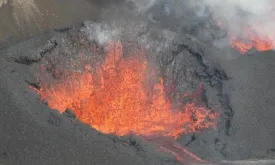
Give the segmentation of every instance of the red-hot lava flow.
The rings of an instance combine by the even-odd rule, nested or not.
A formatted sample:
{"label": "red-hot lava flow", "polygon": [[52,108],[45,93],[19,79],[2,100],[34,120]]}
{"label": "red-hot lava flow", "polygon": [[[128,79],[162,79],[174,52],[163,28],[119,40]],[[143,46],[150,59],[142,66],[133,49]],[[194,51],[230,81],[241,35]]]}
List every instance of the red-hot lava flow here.
{"label": "red-hot lava flow", "polygon": [[252,48],[256,48],[259,51],[266,51],[271,50],[275,48],[275,35],[274,37],[268,36],[261,36],[256,33],[255,32],[252,28],[251,28],[244,31],[241,37],[231,36],[230,37],[230,38],[232,42],[232,46],[233,48],[238,50],[240,53],[244,54]]}
{"label": "red-hot lava flow", "polygon": [[[50,108],[58,110],[62,113],[68,108],[72,109],[79,120],[89,125],[99,131],[108,134],[115,134],[121,136],[131,134],[143,136],[148,136],[153,135],[177,138],[181,134],[188,132],[192,132],[215,126],[218,114],[214,113],[203,107],[196,107],[194,103],[190,103],[181,108],[172,110],[172,103],[165,97],[164,86],[164,81],[161,77],[157,77],[156,74],[150,74],[151,77],[146,76],[148,73],[148,63],[144,56],[145,52],[141,51],[131,56],[123,57],[123,48],[121,42],[112,42],[109,46],[107,54],[104,63],[94,71],[87,65],[84,71],[63,71],[63,75],[58,81],[49,83],[45,77],[42,70],[42,76],[39,75],[40,89],[36,91],[40,94],[42,100],[46,100]],[[151,83],[152,90],[148,88],[148,82],[154,78],[158,81]]]}
{"label": "red-hot lava flow", "polygon": [[[270,27],[274,26],[268,23],[265,23],[269,21],[262,21],[255,25],[246,26],[245,28],[241,28],[238,30],[242,32],[243,33],[237,35],[233,32],[230,31],[230,27],[227,31],[228,31],[228,37],[231,42],[233,48],[237,50],[242,54],[246,54],[250,49],[254,48],[258,50],[259,51],[266,51],[275,49],[275,33],[271,34],[270,33]],[[223,29],[225,28],[222,22],[218,19],[216,19],[217,26]],[[271,21],[275,20],[274,19],[274,18],[270,20]]]}

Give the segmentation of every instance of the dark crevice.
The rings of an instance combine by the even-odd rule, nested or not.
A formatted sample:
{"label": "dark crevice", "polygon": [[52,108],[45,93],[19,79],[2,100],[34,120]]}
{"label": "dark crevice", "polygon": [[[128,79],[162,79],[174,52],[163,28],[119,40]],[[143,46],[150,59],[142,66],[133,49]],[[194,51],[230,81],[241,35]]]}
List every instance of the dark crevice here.
{"label": "dark crevice", "polygon": [[[227,75],[223,70],[215,68],[212,68],[206,65],[205,66],[204,60],[201,53],[200,52],[196,52],[190,48],[189,47],[189,46],[182,44],[181,46],[186,49],[193,55],[194,55],[201,66],[203,70],[206,74],[209,77],[213,79],[214,78],[220,81],[227,80],[229,79]],[[201,77],[204,78],[206,77]]]}
{"label": "dark crevice", "polygon": [[27,80],[25,80],[26,83],[32,87],[38,90],[40,89],[40,85],[36,82],[31,82]]}
{"label": "dark crevice", "polygon": [[137,144],[136,140],[133,139],[132,136],[130,136],[129,143],[130,146],[136,146]]}
{"label": "dark crevice", "polygon": [[58,32],[62,32],[60,33],[65,32],[66,32],[72,29],[72,27],[68,27],[64,28],[54,29],[54,31]]}
{"label": "dark crevice", "polygon": [[216,137],[214,140],[214,144],[217,144],[220,140]]}
{"label": "dark crevice", "polygon": [[185,147],[189,146],[190,144],[196,140],[196,137],[194,133],[191,137],[191,138],[185,145]]}
{"label": "dark crevice", "polygon": [[222,96],[221,94],[221,99],[219,100],[222,105],[224,108],[224,114],[225,114],[227,118],[226,117],[225,130],[225,134],[228,136],[230,136],[230,131],[232,123],[233,115],[234,117],[234,112],[230,104],[229,97],[227,94],[223,94]]}
{"label": "dark crevice", "polygon": [[203,96],[201,96],[203,104],[204,104],[206,108],[209,108],[209,105],[207,95],[205,90],[204,88],[201,95]]}
{"label": "dark crevice", "polygon": [[48,48],[46,48],[40,52],[39,57],[35,58],[34,57],[22,56],[18,58],[15,58],[14,61],[15,63],[31,66],[32,64],[40,62],[42,58],[43,58],[45,54],[50,53],[54,50],[57,46],[58,45],[56,41],[50,41],[49,45],[45,46]]}
{"label": "dark crevice", "polygon": [[226,107],[225,111],[225,115],[228,117],[233,117],[234,113],[230,104],[229,97],[227,94],[223,94],[220,100],[219,100],[221,104],[225,107]]}
{"label": "dark crevice", "polygon": [[31,65],[34,63],[38,63],[41,59],[40,58],[38,59],[31,59],[31,58],[24,56],[22,56],[16,59],[14,59],[14,62],[20,64],[26,65],[30,66]]}
{"label": "dark crevice", "polygon": [[48,48],[44,49],[41,53],[40,51],[40,55],[42,58],[45,54],[50,53],[54,50],[57,46],[58,45],[56,40],[52,40],[54,41],[50,41],[50,46],[49,44]]}
{"label": "dark crevice", "polygon": [[76,115],[75,115],[73,110],[69,109],[65,109],[67,110],[62,114],[65,116],[72,119],[76,119]]}
{"label": "dark crevice", "polygon": [[230,136],[230,134],[231,122],[232,118],[228,118],[225,125],[225,132],[227,136]]}

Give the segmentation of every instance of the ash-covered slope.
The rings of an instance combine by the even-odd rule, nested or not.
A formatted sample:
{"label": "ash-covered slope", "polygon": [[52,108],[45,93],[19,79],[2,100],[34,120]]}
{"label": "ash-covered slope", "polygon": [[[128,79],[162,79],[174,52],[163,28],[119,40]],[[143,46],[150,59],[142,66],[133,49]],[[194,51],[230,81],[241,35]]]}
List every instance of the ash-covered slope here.
{"label": "ash-covered slope", "polygon": [[227,150],[227,154],[229,158],[240,159],[259,158],[263,158],[267,157],[274,160],[275,153],[274,151],[275,143],[274,139],[275,133],[275,124],[274,120],[275,114],[274,107],[275,91],[274,78],[275,71],[274,64],[275,56],[274,52],[263,52],[261,53],[255,53],[251,56],[247,55],[231,61],[225,64],[224,67],[231,78],[225,86],[224,91],[227,92],[230,99],[231,107],[234,112],[234,116],[232,120],[231,127],[229,133],[229,142]]}

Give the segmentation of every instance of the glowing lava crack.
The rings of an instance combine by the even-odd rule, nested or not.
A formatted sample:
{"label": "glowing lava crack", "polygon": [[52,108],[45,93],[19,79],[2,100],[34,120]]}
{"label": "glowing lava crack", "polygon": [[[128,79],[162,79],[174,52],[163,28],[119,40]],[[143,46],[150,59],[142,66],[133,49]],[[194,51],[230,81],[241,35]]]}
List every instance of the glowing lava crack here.
{"label": "glowing lava crack", "polygon": [[[160,136],[168,136],[176,138],[182,133],[198,131],[207,128],[215,126],[218,115],[203,107],[196,107],[195,104],[190,103],[179,109],[173,109],[170,101],[165,97],[164,90],[163,79],[155,74],[150,74],[151,78],[145,79],[148,72],[148,63],[144,56],[145,52],[135,53],[131,56],[123,57],[123,48],[120,42],[115,43],[113,41],[109,46],[105,61],[101,66],[96,68],[96,71],[92,71],[90,66],[86,66],[84,71],[63,71],[63,75],[55,82],[51,82],[47,81],[46,71],[42,69],[39,77],[40,87],[37,91],[40,95],[42,100],[46,100],[50,108],[59,110],[62,113],[68,108],[72,109],[79,120],[87,124],[101,132],[108,134],[115,134],[121,136],[131,134],[143,136],[155,135]],[[152,90],[148,89],[148,81],[156,78],[158,81],[151,84]]]}
{"label": "glowing lava crack", "polygon": [[[273,28],[274,25],[272,23],[274,19],[273,15],[271,16],[268,15],[264,17],[269,18],[269,20],[267,21],[261,21],[257,24],[244,27],[238,29],[243,33],[239,34],[234,34],[236,33],[228,31],[228,37],[231,42],[231,46],[242,54],[246,54],[250,49],[254,48],[258,50],[259,51],[265,51],[274,50],[275,46],[275,32],[274,34],[273,30],[271,34],[270,29],[274,29]],[[222,22],[218,19],[217,20],[217,24],[221,29],[225,28]]]}

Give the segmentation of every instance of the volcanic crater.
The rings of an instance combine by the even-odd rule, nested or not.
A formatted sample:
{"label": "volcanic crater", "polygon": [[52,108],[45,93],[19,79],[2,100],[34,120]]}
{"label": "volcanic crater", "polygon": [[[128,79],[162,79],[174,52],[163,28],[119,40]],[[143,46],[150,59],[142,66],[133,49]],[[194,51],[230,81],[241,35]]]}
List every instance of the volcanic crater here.
{"label": "volcanic crater", "polygon": [[[215,46],[213,40],[225,35],[215,24],[215,28],[206,26],[210,24],[196,18],[187,18],[198,21],[192,25],[180,24],[180,32],[176,26],[166,26],[171,20],[169,16],[164,17],[156,7],[152,8],[147,21],[141,16],[137,17],[128,15],[121,18],[115,14],[113,18],[82,22],[67,28],[53,30],[0,50],[0,98],[1,112],[0,121],[1,125],[0,134],[0,163],[7,164],[96,164],[102,165],[119,164],[153,165],[162,164],[176,165],[181,164],[236,164],[235,160],[258,159],[274,159],[274,100],[275,96],[273,79],[275,58],[273,52],[258,52],[249,56],[230,51],[226,53]],[[205,31],[213,33],[212,37],[200,36]],[[183,18],[173,17],[173,22]],[[272,164],[267,160],[259,163]],[[198,28],[203,23],[207,28]],[[187,8],[186,13],[191,11]]]}

